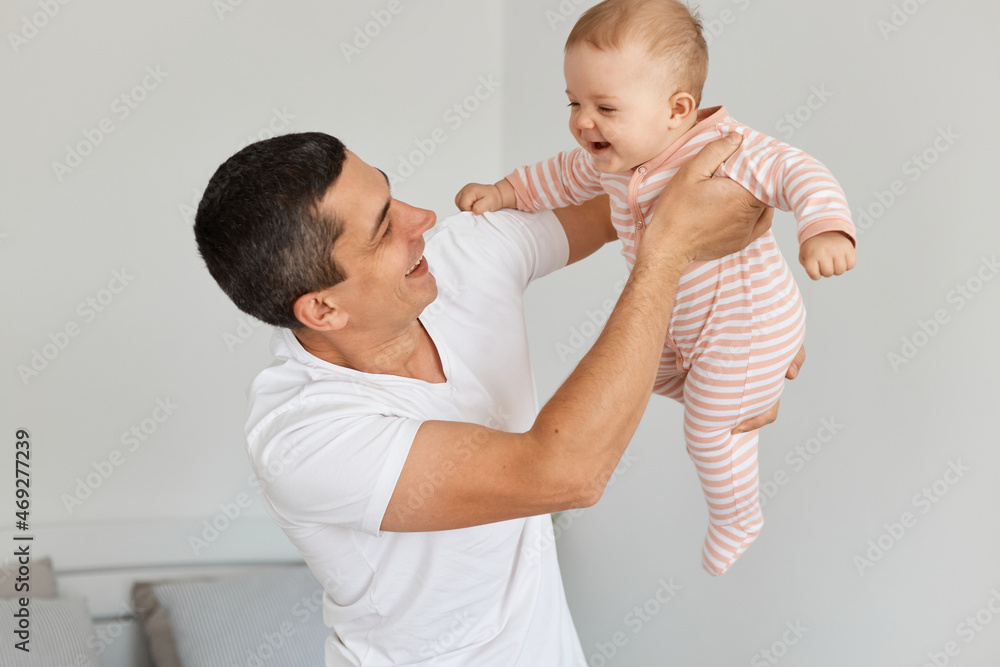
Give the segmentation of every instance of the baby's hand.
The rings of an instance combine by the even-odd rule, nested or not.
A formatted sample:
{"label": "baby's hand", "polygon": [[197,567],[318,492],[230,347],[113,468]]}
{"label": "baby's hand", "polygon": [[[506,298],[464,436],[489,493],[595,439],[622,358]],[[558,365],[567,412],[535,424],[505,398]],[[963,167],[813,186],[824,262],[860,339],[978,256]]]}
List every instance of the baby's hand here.
{"label": "baby's hand", "polygon": [[513,208],[515,204],[515,196],[513,187],[504,179],[493,185],[470,183],[463,187],[456,196],[455,201],[458,208],[463,211],[470,211],[477,215],[487,212],[497,211],[503,208]]}
{"label": "baby's hand", "polygon": [[821,233],[808,239],[801,245],[799,257],[800,262],[812,279],[817,281],[821,276],[828,277],[841,274],[855,266],[856,260],[856,253],[852,241],[843,233],[835,231]]}
{"label": "baby's hand", "polygon": [[502,208],[502,197],[497,186],[477,183],[469,183],[461,189],[457,195],[455,201],[459,209],[463,211],[471,211],[477,215],[489,211],[496,211]]}

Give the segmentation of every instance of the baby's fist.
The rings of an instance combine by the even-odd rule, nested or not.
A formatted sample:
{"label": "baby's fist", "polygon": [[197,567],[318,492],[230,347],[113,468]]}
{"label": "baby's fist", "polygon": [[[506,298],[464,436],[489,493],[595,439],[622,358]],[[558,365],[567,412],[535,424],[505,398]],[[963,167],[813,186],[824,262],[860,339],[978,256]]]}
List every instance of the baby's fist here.
{"label": "baby's fist", "polygon": [[497,186],[477,183],[469,183],[460,190],[456,196],[455,201],[458,208],[463,211],[470,211],[478,215],[490,211],[496,211],[504,207],[501,192]]}
{"label": "baby's fist", "polygon": [[821,233],[806,240],[800,247],[799,260],[809,276],[814,280],[835,275],[840,275],[854,267],[856,262],[856,252],[852,241],[843,233],[835,231]]}

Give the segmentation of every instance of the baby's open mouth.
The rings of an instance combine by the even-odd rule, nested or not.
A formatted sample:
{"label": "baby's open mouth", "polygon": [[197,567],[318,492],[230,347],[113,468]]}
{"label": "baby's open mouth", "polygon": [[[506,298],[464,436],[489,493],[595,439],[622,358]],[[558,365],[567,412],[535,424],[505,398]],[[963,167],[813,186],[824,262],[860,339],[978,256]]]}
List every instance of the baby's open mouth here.
{"label": "baby's open mouth", "polygon": [[605,142],[592,142],[592,147],[594,151],[600,151],[609,147],[611,143]]}

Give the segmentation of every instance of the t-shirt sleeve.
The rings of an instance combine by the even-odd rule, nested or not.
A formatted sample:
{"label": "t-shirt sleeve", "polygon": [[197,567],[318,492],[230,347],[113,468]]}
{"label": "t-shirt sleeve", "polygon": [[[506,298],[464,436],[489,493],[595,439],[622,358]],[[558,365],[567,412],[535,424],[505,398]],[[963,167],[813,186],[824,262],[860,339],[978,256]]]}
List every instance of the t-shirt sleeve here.
{"label": "t-shirt sleeve", "polygon": [[264,495],[279,515],[294,523],[333,524],[379,536],[382,520],[421,421],[416,419],[378,414],[329,418],[335,407],[324,403],[309,407],[293,409],[277,419],[262,433],[257,447],[251,447],[251,459]]}
{"label": "t-shirt sleeve", "polygon": [[[565,266],[569,257],[569,246],[565,231],[555,214],[550,211],[531,213],[509,209],[497,211],[474,217],[470,233],[474,235],[476,247],[473,251],[485,256],[486,261],[502,275],[517,281],[522,290],[531,282]],[[477,270],[484,270],[481,265]]]}

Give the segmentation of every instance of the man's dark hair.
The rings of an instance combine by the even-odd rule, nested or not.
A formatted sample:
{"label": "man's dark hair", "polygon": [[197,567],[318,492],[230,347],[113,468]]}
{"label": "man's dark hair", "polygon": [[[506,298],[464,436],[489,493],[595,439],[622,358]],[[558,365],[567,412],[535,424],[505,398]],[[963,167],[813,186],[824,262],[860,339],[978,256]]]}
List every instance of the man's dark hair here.
{"label": "man's dark hair", "polygon": [[250,144],[225,161],[213,175],[199,204],[195,219],[194,230],[199,252],[214,279],[240,310],[273,326],[297,329],[303,326],[294,315],[293,304],[301,295],[333,286],[347,277],[333,261],[333,247],[342,230],[341,224],[320,212],[319,201],[341,173],[347,150],[341,141],[324,133],[310,132],[289,134]]}

